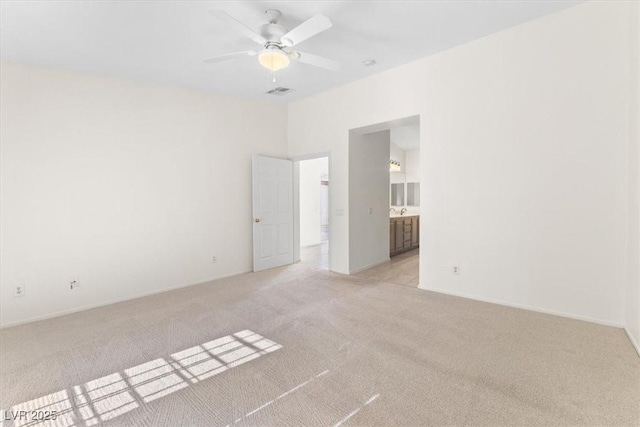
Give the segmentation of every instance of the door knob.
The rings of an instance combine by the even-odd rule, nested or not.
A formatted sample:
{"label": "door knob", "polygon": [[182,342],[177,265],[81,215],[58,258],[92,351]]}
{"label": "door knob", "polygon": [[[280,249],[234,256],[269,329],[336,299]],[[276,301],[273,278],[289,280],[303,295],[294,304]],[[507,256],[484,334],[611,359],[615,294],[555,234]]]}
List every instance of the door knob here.
{"label": "door knob", "polygon": [[255,221],[257,223],[259,223],[261,221],[260,218],[255,218],[254,222]]}

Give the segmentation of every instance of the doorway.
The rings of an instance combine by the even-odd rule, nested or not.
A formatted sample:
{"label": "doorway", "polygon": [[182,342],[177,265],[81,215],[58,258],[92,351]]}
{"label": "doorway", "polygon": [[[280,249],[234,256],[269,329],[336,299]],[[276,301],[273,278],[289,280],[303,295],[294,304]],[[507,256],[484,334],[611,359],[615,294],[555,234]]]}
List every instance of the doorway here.
{"label": "doorway", "polygon": [[291,160],[254,155],[252,159],[252,178],[253,242],[253,272],[260,271],[293,263],[294,257],[294,251],[292,235],[294,230],[293,183],[293,169]]}
{"label": "doorway", "polygon": [[329,213],[329,156],[320,157],[303,159],[296,162],[294,178],[297,182],[298,200],[297,208],[299,221],[298,222],[299,261],[309,266],[329,270],[330,266],[329,253],[329,238],[330,234]]}
{"label": "doorway", "polygon": [[420,225],[421,214],[420,189],[422,173],[420,166],[420,120],[418,115],[350,130],[349,137],[349,247],[350,273],[359,277],[418,288],[420,282],[419,247],[424,238]]}
{"label": "doorway", "polygon": [[391,283],[414,287],[419,286],[420,194],[421,167],[420,162],[420,120],[390,127],[390,196],[389,210],[390,232],[390,264],[387,271],[374,273]]}

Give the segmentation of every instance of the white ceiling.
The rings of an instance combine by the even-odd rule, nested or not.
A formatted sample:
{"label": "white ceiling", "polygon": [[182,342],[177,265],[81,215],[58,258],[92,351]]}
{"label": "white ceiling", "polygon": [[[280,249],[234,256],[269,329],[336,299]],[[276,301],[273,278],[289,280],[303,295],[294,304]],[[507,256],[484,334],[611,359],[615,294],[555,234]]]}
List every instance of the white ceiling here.
{"label": "white ceiling", "polygon": [[413,124],[404,126],[394,127],[390,129],[390,140],[400,148],[405,151],[416,150],[420,148],[420,129],[419,124]]}
{"label": "white ceiling", "polygon": [[[0,59],[138,80],[191,87],[232,95],[288,101],[313,94],[411,61],[582,2],[578,0],[425,1],[236,1],[230,2],[202,1],[54,1],[0,1]],[[279,74],[277,85],[296,89],[282,98],[263,94],[273,86],[268,72],[259,66],[254,56],[231,62],[204,65],[202,59],[226,53],[254,49],[259,46],[209,15],[207,11],[214,8],[223,9],[248,25],[257,27],[264,22],[264,10],[275,8],[283,12],[282,24],[290,29],[319,12],[332,19],[333,27],[300,45],[300,50],[332,58],[342,63],[341,71],[331,72],[296,62]],[[362,61],[375,58],[376,66],[364,67]]]}

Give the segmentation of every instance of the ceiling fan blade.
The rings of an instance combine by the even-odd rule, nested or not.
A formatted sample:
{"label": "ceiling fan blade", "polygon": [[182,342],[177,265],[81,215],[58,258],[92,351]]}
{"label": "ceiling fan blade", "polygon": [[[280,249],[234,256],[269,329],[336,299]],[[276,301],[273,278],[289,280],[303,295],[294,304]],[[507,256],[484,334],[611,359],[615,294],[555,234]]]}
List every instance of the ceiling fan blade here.
{"label": "ceiling fan blade", "polygon": [[297,61],[304,63],[329,70],[333,71],[337,71],[341,68],[341,64],[339,62],[326,58],[320,56],[298,51],[293,57],[296,58],[297,55]]}
{"label": "ceiling fan blade", "polygon": [[332,25],[331,21],[325,16],[321,14],[317,14],[293,29],[281,37],[281,43],[286,46],[290,47],[298,44],[317,34],[330,28]]}
{"label": "ceiling fan blade", "polygon": [[266,44],[266,40],[252,29],[236,19],[224,11],[219,9],[214,9],[209,11],[211,15],[225,22],[229,25],[237,30],[255,42],[262,45]]}
{"label": "ceiling fan blade", "polygon": [[205,63],[215,63],[238,58],[245,56],[253,56],[257,54],[257,51],[252,50],[248,51],[238,52],[226,54],[210,58],[204,60]]}

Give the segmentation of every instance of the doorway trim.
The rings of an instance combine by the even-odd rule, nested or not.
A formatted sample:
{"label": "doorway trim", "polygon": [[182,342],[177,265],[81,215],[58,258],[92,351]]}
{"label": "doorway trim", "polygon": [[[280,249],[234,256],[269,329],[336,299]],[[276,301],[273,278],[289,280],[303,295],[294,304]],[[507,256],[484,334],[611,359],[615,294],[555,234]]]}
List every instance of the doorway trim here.
{"label": "doorway trim", "polygon": [[[420,113],[406,116],[348,129],[349,137],[348,143],[350,147],[353,135],[361,136],[384,131],[389,131],[393,128],[417,124],[419,127],[419,143],[420,157],[422,158],[426,149],[423,143],[423,117]],[[349,258],[349,274],[354,274],[367,269],[371,268],[389,261],[390,258],[364,266],[353,268],[353,248],[354,242],[349,238],[348,250]],[[419,159],[421,167],[420,176],[421,194],[427,184],[424,179],[425,171],[422,167],[421,159]],[[421,282],[426,276],[423,272],[423,267],[422,257],[420,257],[419,268],[419,275]],[[422,233],[424,229],[421,225],[420,229],[419,246],[424,249],[423,241],[426,233]],[[348,221],[350,233],[354,213],[352,209],[349,209]],[[421,197],[421,203],[419,209],[419,215],[423,220],[424,206],[422,205],[425,198]],[[349,158],[349,163],[348,170],[351,175],[351,158]],[[347,183],[350,192],[351,190],[351,182]],[[422,288],[419,283],[418,288]],[[388,243],[389,238],[385,239]]]}
{"label": "doorway trim", "polygon": [[293,218],[294,236],[293,249],[294,263],[300,262],[300,161],[317,159],[326,157],[328,161],[329,187],[328,185],[329,213],[328,217],[329,225],[329,270],[332,271],[331,245],[332,237],[332,216],[331,214],[333,193],[331,180],[332,172],[331,156],[330,152],[320,152],[294,156],[290,157],[293,162],[293,208],[294,220]]}

